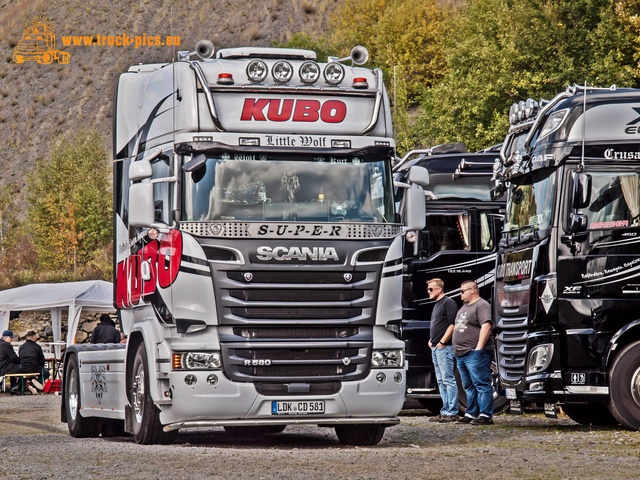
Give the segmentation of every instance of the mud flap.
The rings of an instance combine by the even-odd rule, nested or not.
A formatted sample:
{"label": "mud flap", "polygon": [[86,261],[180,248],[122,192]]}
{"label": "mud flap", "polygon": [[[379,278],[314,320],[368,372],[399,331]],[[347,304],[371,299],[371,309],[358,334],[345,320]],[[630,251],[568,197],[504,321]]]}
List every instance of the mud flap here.
{"label": "mud flap", "polygon": [[545,402],[544,405],[544,412],[546,417],[548,418],[552,418],[557,419],[558,417],[558,408],[557,403],[549,403]]}
{"label": "mud flap", "polygon": [[509,407],[509,413],[515,415],[521,415],[524,413],[523,402],[518,400],[510,400]]}

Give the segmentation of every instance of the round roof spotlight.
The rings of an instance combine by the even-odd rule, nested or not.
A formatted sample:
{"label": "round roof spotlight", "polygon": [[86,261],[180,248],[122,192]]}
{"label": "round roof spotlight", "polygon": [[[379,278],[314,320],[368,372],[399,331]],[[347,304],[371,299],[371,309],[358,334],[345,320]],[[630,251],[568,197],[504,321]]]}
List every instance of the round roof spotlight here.
{"label": "round roof spotlight", "polygon": [[534,117],[538,110],[538,102],[531,98],[526,99],[525,114],[526,118],[530,118]]}
{"label": "round roof spotlight", "polygon": [[253,83],[260,83],[264,81],[268,74],[268,70],[266,64],[261,60],[252,60],[248,65],[246,71],[248,79]]}
{"label": "round roof spotlight", "polygon": [[517,116],[518,114],[518,120],[520,121],[525,119],[525,103],[524,101],[520,101],[519,103],[518,101],[518,111]]}
{"label": "round roof spotlight", "polygon": [[518,105],[519,104],[515,103],[511,105],[509,112],[509,118],[510,124],[514,125],[515,124],[517,123],[518,119],[517,111]]}
{"label": "round roof spotlight", "polygon": [[327,83],[332,85],[336,85],[342,82],[344,78],[345,73],[344,68],[340,63],[332,62],[327,64],[324,70],[324,77]]}
{"label": "round roof spotlight", "polygon": [[272,71],[272,75],[276,83],[286,83],[291,80],[293,73],[293,68],[291,64],[286,61],[281,60],[276,62],[273,66]]}
{"label": "round roof spotlight", "polygon": [[299,70],[299,76],[302,82],[307,84],[311,84],[316,82],[320,75],[320,68],[316,62],[310,61],[305,61],[301,66]]}

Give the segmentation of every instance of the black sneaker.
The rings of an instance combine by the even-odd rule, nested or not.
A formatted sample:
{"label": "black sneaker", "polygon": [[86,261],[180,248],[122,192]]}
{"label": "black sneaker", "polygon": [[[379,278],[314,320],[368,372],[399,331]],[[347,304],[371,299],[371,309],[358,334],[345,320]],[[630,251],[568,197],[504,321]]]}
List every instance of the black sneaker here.
{"label": "black sneaker", "polygon": [[459,418],[455,423],[462,424],[468,424],[472,423],[475,419],[473,417],[465,415],[465,416]]}
{"label": "black sneaker", "polygon": [[455,422],[460,419],[458,415],[442,415],[440,419],[440,423],[448,423]]}
{"label": "black sneaker", "polygon": [[485,416],[479,416],[478,418],[471,421],[470,423],[474,425],[493,425],[493,421],[491,417]]}
{"label": "black sneaker", "polygon": [[440,423],[442,418],[443,417],[439,414],[435,416],[434,416],[429,419],[429,422],[436,423]]}

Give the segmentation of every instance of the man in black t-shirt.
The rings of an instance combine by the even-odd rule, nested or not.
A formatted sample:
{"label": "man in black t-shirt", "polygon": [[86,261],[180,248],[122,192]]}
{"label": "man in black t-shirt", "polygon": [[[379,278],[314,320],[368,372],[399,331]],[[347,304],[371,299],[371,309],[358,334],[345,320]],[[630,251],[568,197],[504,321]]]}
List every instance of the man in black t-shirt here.
{"label": "man in black t-shirt", "polygon": [[453,333],[457,307],[454,301],[444,295],[444,284],[441,279],[437,278],[427,281],[427,289],[430,299],[436,301],[432,313],[430,327],[430,339],[427,345],[430,347],[439,390],[443,402],[443,406],[438,416],[431,419],[432,422],[446,423],[458,420],[458,391],[454,371],[455,366],[453,349],[451,339]]}

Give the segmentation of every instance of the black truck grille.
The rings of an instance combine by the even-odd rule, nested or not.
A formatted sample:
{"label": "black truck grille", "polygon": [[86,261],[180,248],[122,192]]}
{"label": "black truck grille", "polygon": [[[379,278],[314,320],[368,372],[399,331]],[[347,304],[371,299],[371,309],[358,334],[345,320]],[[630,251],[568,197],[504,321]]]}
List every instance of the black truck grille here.
{"label": "black truck grille", "polygon": [[500,317],[497,323],[499,333],[496,340],[497,346],[497,354],[499,373],[501,378],[506,381],[516,383],[520,381],[523,377],[526,364],[527,322],[527,317],[516,317],[506,318]]}

